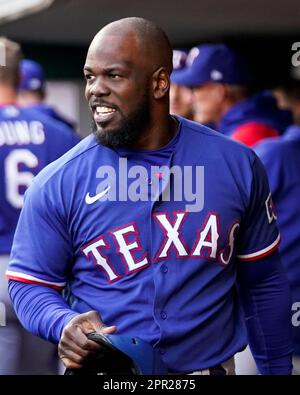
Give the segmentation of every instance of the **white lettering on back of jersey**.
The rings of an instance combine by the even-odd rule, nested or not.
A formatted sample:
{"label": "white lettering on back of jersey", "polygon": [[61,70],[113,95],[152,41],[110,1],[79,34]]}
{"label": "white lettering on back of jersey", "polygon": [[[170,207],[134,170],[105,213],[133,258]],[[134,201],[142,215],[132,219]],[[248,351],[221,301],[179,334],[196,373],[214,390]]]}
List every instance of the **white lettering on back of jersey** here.
{"label": "white lettering on back of jersey", "polygon": [[134,224],[125,227],[111,232],[115,239],[119,247],[118,252],[122,257],[124,261],[128,267],[130,272],[140,269],[148,265],[148,260],[145,254],[141,261],[136,262],[133,255],[133,250],[140,250],[141,247],[137,239],[131,243],[126,240],[126,236],[131,233],[138,234],[138,232]]}
{"label": "white lettering on back of jersey", "polygon": [[207,258],[216,258],[217,253],[218,241],[219,237],[218,226],[218,219],[216,214],[210,213],[206,221],[205,220],[205,225],[203,229],[199,231],[200,235],[199,239],[195,247],[192,249],[191,256],[195,256],[204,257],[202,249],[207,248],[211,250]]}
{"label": "white lettering on back of jersey", "polygon": [[96,264],[103,268],[103,269],[107,275],[110,282],[114,281],[114,280],[118,279],[118,277],[114,272],[108,263],[107,259],[103,256],[101,255],[99,247],[108,247],[103,239],[104,238],[101,238],[82,249],[83,252],[88,258],[91,253],[94,259]]}
{"label": "white lettering on back of jersey", "polygon": [[38,145],[42,144],[45,140],[45,135],[44,126],[41,122],[36,120],[27,122],[23,120],[19,120],[15,121],[4,121],[0,122],[0,146],[7,145],[24,145],[33,144]]}
{"label": "white lettering on back of jersey", "polygon": [[11,151],[7,156],[4,161],[5,178],[6,190],[6,197],[9,203],[14,207],[18,209],[21,209],[23,205],[23,196],[25,194],[20,192],[21,185],[27,189],[31,184],[34,177],[34,175],[31,171],[20,170],[20,165],[24,165],[30,169],[34,169],[38,167],[38,157],[33,154],[30,150],[18,148]]}
{"label": "white lettering on back of jersey", "polygon": [[185,212],[181,212],[176,214],[176,219],[174,225],[169,221],[166,214],[155,214],[154,217],[161,225],[165,234],[165,240],[163,244],[163,247],[158,255],[158,259],[162,258],[166,258],[171,247],[174,246],[177,252],[180,257],[189,255],[180,239],[180,229],[183,223],[184,218],[188,214]]}

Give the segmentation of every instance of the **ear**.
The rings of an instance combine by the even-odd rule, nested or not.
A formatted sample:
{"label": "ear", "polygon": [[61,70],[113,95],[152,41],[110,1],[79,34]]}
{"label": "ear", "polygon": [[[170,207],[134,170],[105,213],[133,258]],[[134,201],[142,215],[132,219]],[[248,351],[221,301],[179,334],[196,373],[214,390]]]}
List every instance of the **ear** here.
{"label": "ear", "polygon": [[155,99],[160,99],[164,97],[168,93],[170,86],[170,81],[169,74],[165,68],[163,67],[160,68],[154,72],[152,79],[153,95]]}

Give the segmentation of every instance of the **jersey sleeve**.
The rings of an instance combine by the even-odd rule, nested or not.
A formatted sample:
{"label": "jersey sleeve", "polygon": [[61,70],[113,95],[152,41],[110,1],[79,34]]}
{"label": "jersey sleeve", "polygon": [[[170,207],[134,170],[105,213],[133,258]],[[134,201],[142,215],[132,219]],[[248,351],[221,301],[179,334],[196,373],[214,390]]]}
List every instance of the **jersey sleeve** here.
{"label": "jersey sleeve", "polygon": [[276,216],[273,209],[272,197],[269,188],[267,177],[263,166],[257,156],[255,156],[252,171],[253,176],[252,180],[251,193],[247,211],[245,216],[242,221],[241,226],[237,251],[237,258],[243,261],[247,261],[256,260],[268,255],[276,250],[280,241],[280,236],[276,224]]}
{"label": "jersey sleeve", "polygon": [[[65,274],[68,265],[73,259],[71,242],[67,230],[67,225],[59,209],[59,202],[53,203],[53,197],[49,196],[47,187],[42,189],[34,182],[25,195],[24,206],[21,213],[14,238],[10,262],[6,275],[10,279],[23,282],[43,285],[57,289],[63,289],[66,283]],[[55,197],[58,199],[58,192]]]}
{"label": "jersey sleeve", "polygon": [[291,309],[291,299],[289,283],[284,269],[281,263],[278,251],[277,251],[264,258],[258,261],[245,263],[237,266],[237,282],[240,299],[243,309],[250,347],[260,373],[266,375],[287,375],[291,374],[292,368],[292,356],[293,350],[290,313]]}

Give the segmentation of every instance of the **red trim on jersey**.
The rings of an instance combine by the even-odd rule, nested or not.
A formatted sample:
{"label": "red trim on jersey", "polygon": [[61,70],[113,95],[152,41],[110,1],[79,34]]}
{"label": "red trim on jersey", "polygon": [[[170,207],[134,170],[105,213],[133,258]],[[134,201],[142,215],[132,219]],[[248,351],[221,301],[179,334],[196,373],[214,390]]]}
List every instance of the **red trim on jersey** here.
{"label": "red trim on jersey", "polygon": [[45,283],[32,280],[25,279],[20,277],[8,275],[6,273],[6,276],[8,279],[21,282],[31,284],[41,285],[47,287],[58,290],[62,290],[65,288],[62,286],[58,286],[51,284],[45,284]]}
{"label": "red trim on jersey", "polygon": [[[245,255],[245,257],[241,256],[238,255],[237,258],[242,261],[252,261],[261,259],[271,254],[275,251],[277,250],[281,241],[280,235],[278,235],[277,239],[268,247],[267,247],[260,251],[262,251],[262,253],[256,252],[249,254]],[[269,249],[267,248],[272,247]],[[246,256],[249,255],[249,257]]]}
{"label": "red trim on jersey", "polygon": [[275,129],[265,124],[258,122],[249,122],[242,125],[237,128],[230,136],[234,140],[241,142],[251,147],[258,143],[261,140],[266,138],[275,137],[279,137],[279,132]]}

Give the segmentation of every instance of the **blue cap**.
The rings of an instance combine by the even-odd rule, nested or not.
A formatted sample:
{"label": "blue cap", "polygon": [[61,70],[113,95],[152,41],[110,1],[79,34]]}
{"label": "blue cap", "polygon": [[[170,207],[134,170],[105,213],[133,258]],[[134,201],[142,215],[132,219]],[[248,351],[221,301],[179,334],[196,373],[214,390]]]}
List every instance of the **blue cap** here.
{"label": "blue cap", "polygon": [[85,366],[80,369],[66,369],[65,375],[90,375],[111,374],[160,375],[164,375],[168,373],[168,369],[161,359],[158,350],[153,348],[149,343],[137,337],[112,334],[111,335],[94,332],[87,334],[88,339],[92,340],[101,345],[101,352],[97,354],[86,362]]}
{"label": "blue cap", "polygon": [[22,60],[20,65],[21,77],[21,81],[19,85],[19,90],[23,90],[32,91],[40,90],[45,88],[45,75],[42,66],[38,63],[32,60],[26,59]]}
{"label": "blue cap", "polygon": [[144,341],[137,337],[123,336],[112,334],[114,335],[105,335],[106,338],[115,348],[124,353],[131,359],[134,366],[133,370],[136,374],[141,375],[164,375],[168,373],[168,371],[166,367],[160,358],[158,351],[154,349],[148,342]]}
{"label": "blue cap", "polygon": [[174,78],[174,82],[181,85],[194,86],[200,85],[207,82],[217,82],[238,85],[247,85],[249,81],[249,75],[245,62],[230,48],[223,44],[204,44],[191,49],[187,57],[186,62],[187,67],[178,72]]}
{"label": "blue cap", "polygon": [[176,83],[176,78],[178,73],[186,68],[186,62],[188,54],[188,50],[186,49],[174,49],[173,52],[173,72],[172,72],[170,77],[171,81],[172,82]]}

